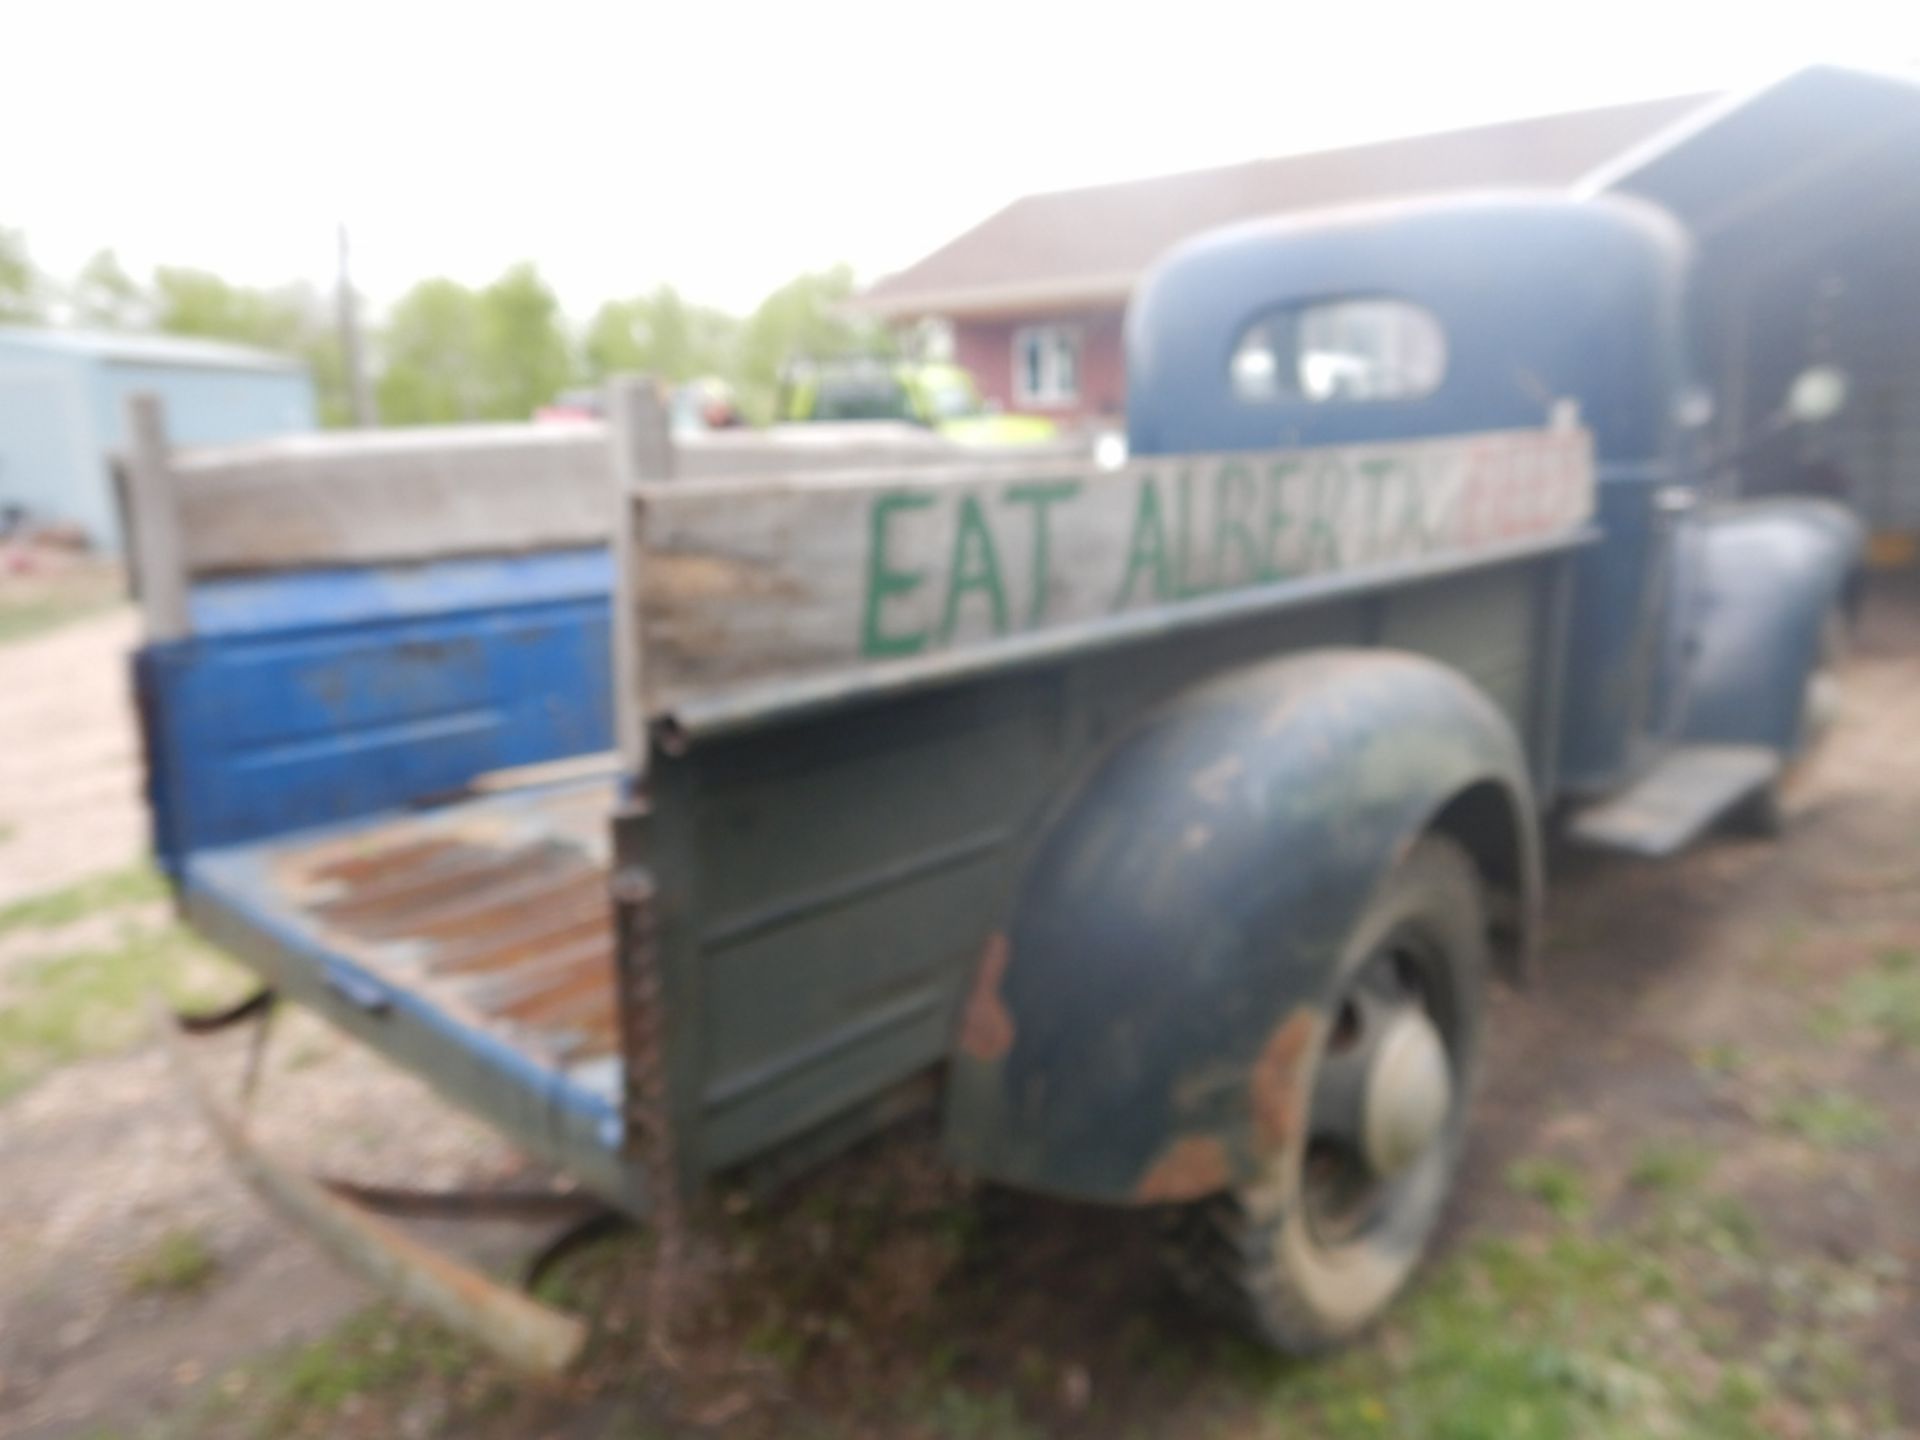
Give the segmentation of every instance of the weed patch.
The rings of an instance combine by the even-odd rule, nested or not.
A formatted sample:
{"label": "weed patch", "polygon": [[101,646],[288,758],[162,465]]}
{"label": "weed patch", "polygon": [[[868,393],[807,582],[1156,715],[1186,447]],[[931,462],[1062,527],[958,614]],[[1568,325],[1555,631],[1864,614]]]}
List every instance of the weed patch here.
{"label": "weed patch", "polygon": [[[146,1031],[146,998],[156,990],[175,1004],[202,1003],[236,993],[240,978],[234,966],[175,925],[142,925],[129,918],[116,942],[49,956],[21,966],[9,977],[8,1002],[0,1011],[0,1102],[26,1088],[50,1070],[82,1058],[126,1048]],[[144,870],[117,873],[47,896],[22,901],[0,913],[0,932],[36,925],[55,928],[103,910],[123,909],[151,899],[157,882]]]}
{"label": "weed patch", "polygon": [[1629,1172],[1629,1182],[1637,1188],[1664,1194],[1680,1193],[1696,1186],[1705,1179],[1712,1166],[1712,1156],[1701,1147],[1677,1142],[1651,1142],[1639,1148]]}
{"label": "weed patch", "polygon": [[199,1234],[190,1230],[170,1230],[131,1260],[126,1269],[127,1284],[134,1293],[179,1295],[195,1293],[205,1288],[218,1271],[218,1259]]}
{"label": "weed patch", "polygon": [[1868,1144],[1880,1138],[1885,1132],[1886,1122],[1880,1111],[1863,1100],[1844,1092],[1832,1091],[1823,1093],[1797,1096],[1780,1103],[1773,1112],[1774,1122],[1782,1128],[1817,1145],[1827,1148],[1842,1148]]}
{"label": "weed patch", "polygon": [[247,1389],[253,1392],[260,1419],[255,1429],[260,1436],[333,1435],[341,1415],[432,1380],[446,1381],[476,1367],[474,1353],[458,1339],[435,1325],[382,1307],[355,1316],[328,1337],[285,1352],[249,1372]]}
{"label": "weed patch", "polygon": [[63,889],[21,899],[0,907],[0,935],[27,928],[51,928],[71,924],[104,911],[127,909],[165,898],[167,891],[162,877],[150,866],[142,864],[94,876]]}
{"label": "weed patch", "polygon": [[1547,1159],[1530,1159],[1518,1162],[1509,1169],[1507,1176],[1509,1185],[1518,1192],[1539,1202],[1562,1220],[1573,1221],[1584,1217],[1589,1210],[1590,1202],[1585,1181],[1577,1170],[1564,1162]]}
{"label": "weed patch", "polygon": [[1883,952],[1872,970],[1849,979],[1836,1005],[1822,1015],[1829,1023],[1874,1035],[1880,1042],[1892,1048],[1920,1050],[1920,952],[1901,949]]}

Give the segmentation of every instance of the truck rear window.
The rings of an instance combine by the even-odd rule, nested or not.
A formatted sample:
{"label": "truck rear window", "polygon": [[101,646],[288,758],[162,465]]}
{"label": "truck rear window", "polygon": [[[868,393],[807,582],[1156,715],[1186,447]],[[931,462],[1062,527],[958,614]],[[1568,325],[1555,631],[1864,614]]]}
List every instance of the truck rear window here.
{"label": "truck rear window", "polygon": [[1373,297],[1309,303],[1270,311],[1247,328],[1233,354],[1230,369],[1235,396],[1245,401],[1377,401],[1418,398],[1435,390],[1446,372],[1446,342],[1439,321],[1425,308],[1400,299]]}

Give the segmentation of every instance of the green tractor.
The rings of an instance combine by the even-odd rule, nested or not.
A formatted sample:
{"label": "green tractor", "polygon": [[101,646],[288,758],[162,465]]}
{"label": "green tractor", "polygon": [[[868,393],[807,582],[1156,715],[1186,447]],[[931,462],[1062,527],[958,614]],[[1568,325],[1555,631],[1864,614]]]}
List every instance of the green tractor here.
{"label": "green tractor", "polygon": [[776,415],[776,423],[822,423],[894,422],[924,426],[959,444],[987,448],[1038,444],[1059,438],[1057,423],[1047,417],[996,412],[983,401],[971,373],[951,363],[860,357],[794,362],[782,378]]}

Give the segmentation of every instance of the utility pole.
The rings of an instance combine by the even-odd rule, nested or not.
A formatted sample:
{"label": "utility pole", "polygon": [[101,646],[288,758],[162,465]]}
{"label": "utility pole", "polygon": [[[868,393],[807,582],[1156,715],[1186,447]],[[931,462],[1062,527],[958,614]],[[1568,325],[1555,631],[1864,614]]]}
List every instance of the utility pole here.
{"label": "utility pole", "polygon": [[378,423],[373,400],[366,376],[357,309],[357,303],[350,279],[348,230],[342,222],[338,228],[338,286],[337,291],[338,321],[345,379],[353,425],[361,429]]}

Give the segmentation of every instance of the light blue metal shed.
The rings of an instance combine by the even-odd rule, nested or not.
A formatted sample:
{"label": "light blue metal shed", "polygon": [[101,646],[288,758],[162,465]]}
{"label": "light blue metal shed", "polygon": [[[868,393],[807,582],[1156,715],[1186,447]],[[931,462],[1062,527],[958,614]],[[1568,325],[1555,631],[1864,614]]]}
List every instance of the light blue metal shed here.
{"label": "light blue metal shed", "polygon": [[151,391],[163,398],[171,440],[182,445],[225,443],[314,429],[317,416],[312,379],[297,359],[232,344],[191,338],[43,328],[0,327],[0,510],[18,506],[33,520],[75,522],[104,550],[121,549],[108,457],[122,444],[123,399],[136,391]]}

